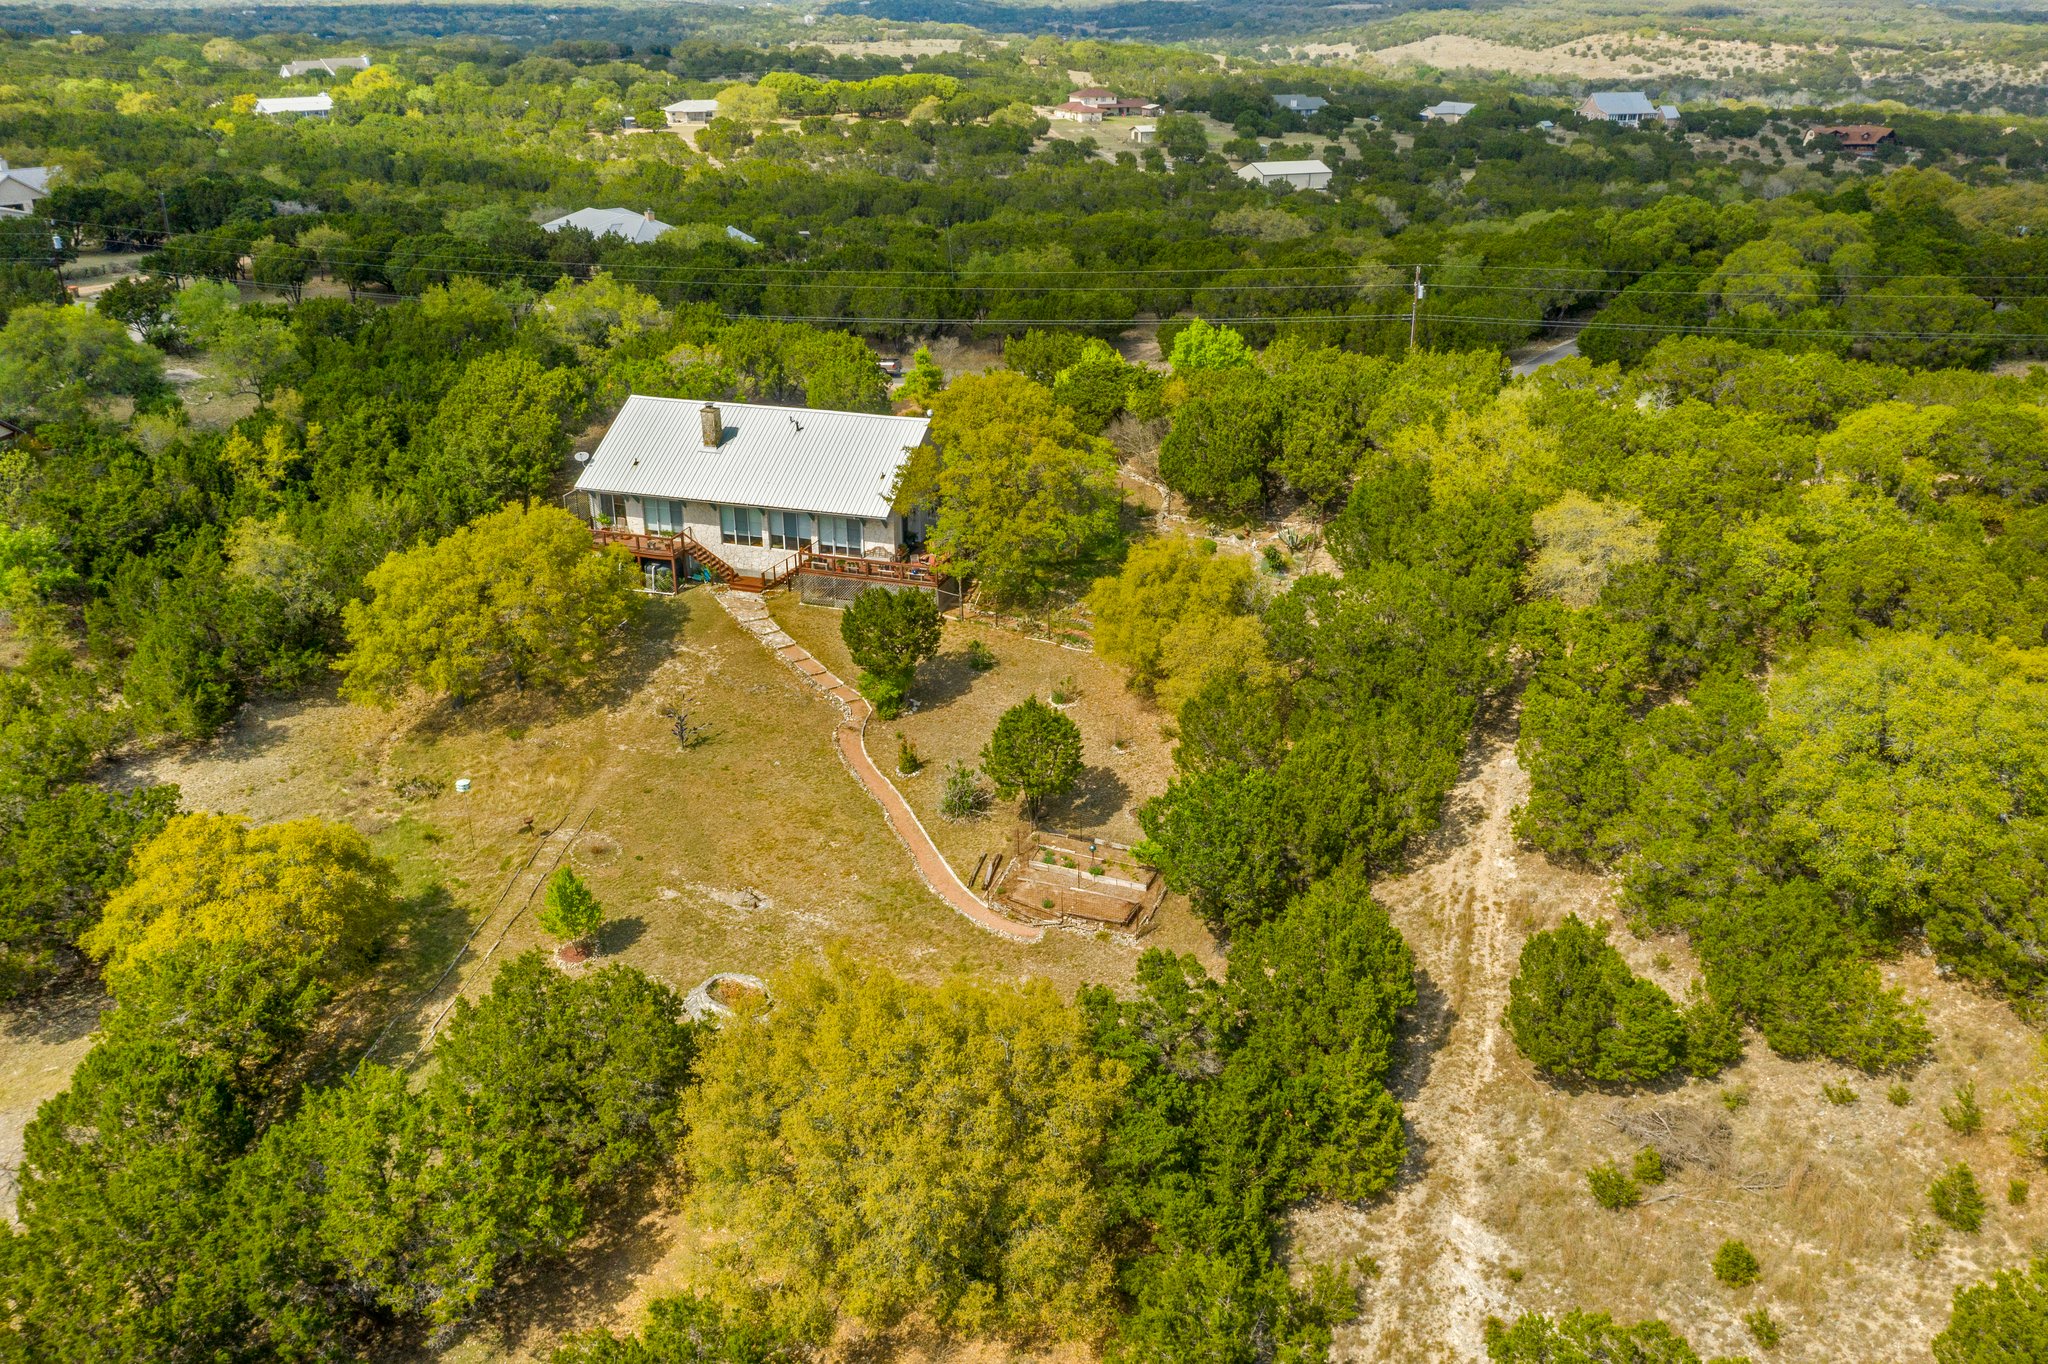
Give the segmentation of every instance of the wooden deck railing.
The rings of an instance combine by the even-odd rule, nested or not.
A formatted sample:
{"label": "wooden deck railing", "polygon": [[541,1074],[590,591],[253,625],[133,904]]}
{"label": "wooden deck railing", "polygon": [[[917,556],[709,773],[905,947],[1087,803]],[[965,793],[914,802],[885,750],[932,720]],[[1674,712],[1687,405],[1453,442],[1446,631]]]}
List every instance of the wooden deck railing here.
{"label": "wooden deck railing", "polygon": [[638,556],[678,559],[686,554],[726,584],[743,583],[751,588],[758,581],[761,591],[786,583],[800,573],[816,573],[835,577],[936,587],[949,579],[930,558],[880,559],[826,552],[811,548],[799,549],[758,576],[742,571],[683,531],[667,534],[635,532],[616,527],[594,526],[593,536],[600,545],[617,545]]}

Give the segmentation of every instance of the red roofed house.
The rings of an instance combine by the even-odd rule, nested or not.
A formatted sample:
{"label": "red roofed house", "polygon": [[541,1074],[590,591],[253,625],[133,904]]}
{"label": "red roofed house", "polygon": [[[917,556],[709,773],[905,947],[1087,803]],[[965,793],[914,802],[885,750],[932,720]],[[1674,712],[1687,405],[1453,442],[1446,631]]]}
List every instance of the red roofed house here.
{"label": "red roofed house", "polygon": [[1810,145],[1818,137],[1833,137],[1840,149],[1862,157],[1873,156],[1881,143],[1895,140],[1894,130],[1881,125],[1858,124],[1810,128],[1804,135],[1803,145]]}

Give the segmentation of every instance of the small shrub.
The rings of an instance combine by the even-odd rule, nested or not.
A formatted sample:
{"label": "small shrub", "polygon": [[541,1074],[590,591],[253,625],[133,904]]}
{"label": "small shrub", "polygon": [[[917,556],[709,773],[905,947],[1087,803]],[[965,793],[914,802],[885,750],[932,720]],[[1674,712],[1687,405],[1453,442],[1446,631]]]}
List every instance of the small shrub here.
{"label": "small shrub", "polygon": [[1926,1222],[1916,1222],[1907,1239],[1907,1248],[1914,1259],[1924,1261],[1930,1259],[1940,1250],[1942,1235],[1940,1227]]}
{"label": "small shrub", "polygon": [[1959,1231],[1974,1233],[1981,1229],[1987,1206],[1972,1170],[1966,1163],[1959,1162],[1929,1186],[1929,1196],[1932,1209],[1938,1219]]}
{"label": "small shrub", "polygon": [[1661,1154],[1654,1146],[1646,1146],[1637,1152],[1633,1160],[1632,1172],[1634,1180],[1644,1185],[1659,1185],[1665,1181],[1666,1171]]}
{"label": "small shrub", "polygon": [[1041,899],[1041,908],[1049,911],[1055,908],[1055,901],[1049,897]]}
{"label": "small shrub", "polygon": [[2030,1190],[2030,1183],[2024,1179],[2014,1178],[2009,1181],[2007,1193],[2008,1204],[2014,1206],[2023,1206],[2027,1201]]}
{"label": "small shrub", "polygon": [[1766,1350],[1775,1349],[1781,1340],[1781,1330],[1766,1308],[1760,1306],[1744,1316],[1743,1320],[1753,1340],[1759,1348]]}
{"label": "small shrub", "polygon": [[1268,569],[1276,574],[1285,573],[1288,567],[1288,559],[1276,543],[1269,543],[1263,547],[1262,556]]}
{"label": "small shrub", "polygon": [[1831,1105],[1844,1106],[1855,1104],[1858,1100],[1858,1094],[1851,1086],[1844,1082],[1824,1083],[1821,1090],[1823,1098]]}
{"label": "small shrub", "polygon": [[538,916],[543,929],[555,937],[569,943],[583,943],[594,937],[604,922],[604,910],[583,881],[569,867],[562,867],[555,872],[546,884],[545,896]]}
{"label": "small shrub", "polygon": [[1894,1082],[1887,1091],[1887,1099],[1893,1106],[1904,1107],[1910,1104],[1912,1096],[1909,1086],[1902,1082]]}
{"label": "small shrub", "polygon": [[973,671],[985,673],[994,669],[998,662],[996,655],[983,641],[976,639],[968,644],[965,651],[965,661]]}
{"label": "small shrub", "polygon": [[1079,699],[1079,693],[1072,675],[1062,676],[1053,686],[1050,695],[1051,703],[1057,706],[1065,706]]}
{"label": "small shrub", "polygon": [[870,702],[877,717],[887,721],[902,715],[907,697],[907,687],[900,678],[863,670],[856,680],[856,690]]}
{"label": "small shrub", "polygon": [[1601,1207],[1611,1210],[1619,1210],[1635,1206],[1641,1202],[1642,1194],[1640,1185],[1612,1161],[1607,1161],[1586,1171],[1588,1186],[1595,1200]]}
{"label": "small shrub", "polygon": [[1732,1113],[1748,1106],[1751,1098],[1751,1091],[1747,1084],[1725,1088],[1720,1095],[1720,1100],[1725,1108]]}
{"label": "small shrub", "polygon": [[1740,1240],[1727,1240],[1719,1247],[1712,1260],[1712,1269],[1716,1279],[1728,1287],[1745,1287],[1755,1283],[1761,1278],[1761,1265],[1752,1251]]}
{"label": "small shrub", "polygon": [[1941,1105],[1941,1114],[1948,1127],[1957,1134],[1966,1136],[1978,1133],[1983,1127],[1984,1115],[1976,1096],[1974,1082],[1966,1082],[1955,1089],[1953,1101]]}
{"label": "small shrub", "polygon": [[941,816],[950,821],[961,821],[977,816],[987,805],[987,794],[975,769],[955,760],[949,765],[945,775],[939,806]]}
{"label": "small shrub", "polygon": [[906,776],[913,776],[923,769],[924,763],[909,737],[899,732],[898,736],[899,746],[897,765],[899,773]]}
{"label": "small shrub", "polygon": [[1524,1270],[1519,1267],[1509,1267],[1504,1271],[1504,1275],[1510,1283],[1518,1283],[1522,1282],[1525,1274]]}

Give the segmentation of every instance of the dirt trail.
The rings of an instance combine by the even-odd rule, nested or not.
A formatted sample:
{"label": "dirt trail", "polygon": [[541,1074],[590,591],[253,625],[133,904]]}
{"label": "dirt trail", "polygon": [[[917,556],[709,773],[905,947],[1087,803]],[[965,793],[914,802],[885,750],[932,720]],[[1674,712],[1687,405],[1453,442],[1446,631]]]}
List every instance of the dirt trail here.
{"label": "dirt trail", "polygon": [[1412,872],[1374,887],[1416,954],[1420,999],[1408,1057],[1394,1080],[1395,1094],[1407,1105],[1410,1164],[1391,1199],[1363,1208],[1323,1204],[1298,1211],[1291,1227],[1297,1256],[1315,1259],[1364,1250],[1381,1271],[1366,1290],[1360,1319],[1338,1331],[1334,1359],[1370,1361],[1483,1358],[1483,1321],[1510,1309],[1500,1284],[1500,1267],[1513,1253],[1486,1224],[1481,1194],[1483,1170],[1495,1160],[1491,1125],[1483,1120],[1484,1097],[1499,1075],[1508,1042],[1499,1024],[1521,937],[1511,921],[1522,869],[1511,827],[1512,809],[1526,797],[1529,782],[1514,757],[1514,716],[1500,712],[1480,724],[1441,828],[1425,845]]}
{"label": "dirt trail", "polygon": [[[1498,1073],[1507,1040],[1499,1024],[1519,947],[1508,921],[1508,902],[1520,873],[1510,817],[1527,793],[1528,780],[1514,757],[1512,722],[1500,717],[1479,729],[1444,824],[1414,872],[1375,888],[1416,949],[1422,996],[1421,1038],[1438,1038],[1435,1046],[1417,1045],[1397,1081],[1397,1094],[1411,1106],[1411,1173],[1389,1208],[1378,1257],[1383,1272],[1368,1295],[1365,1314],[1340,1343],[1339,1357],[1378,1360],[1420,1356],[1419,1346],[1466,1360],[1483,1357],[1483,1319],[1507,1307],[1488,1270],[1507,1250],[1483,1224],[1478,1200],[1480,1171],[1493,1158],[1481,1114],[1481,1098]],[[1431,932],[1417,932],[1409,921],[1419,914],[1435,920]],[[1435,1304],[1440,1309],[1418,1322],[1417,1308]]]}

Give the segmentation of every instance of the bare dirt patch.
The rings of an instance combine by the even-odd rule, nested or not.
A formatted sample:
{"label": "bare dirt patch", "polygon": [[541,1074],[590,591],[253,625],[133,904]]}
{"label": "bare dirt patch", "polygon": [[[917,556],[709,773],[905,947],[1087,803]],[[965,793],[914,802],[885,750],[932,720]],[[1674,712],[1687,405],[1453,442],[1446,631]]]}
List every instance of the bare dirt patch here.
{"label": "bare dirt patch", "polygon": [[[1411,1166],[1393,1195],[1367,1207],[1320,1204],[1292,1217],[1293,1254],[1301,1261],[1371,1254],[1383,1272],[1365,1287],[1362,1317],[1339,1332],[1336,1357],[1354,1360],[1480,1358],[1485,1317],[1589,1308],[1630,1320],[1659,1315],[1689,1336],[1702,1355],[1755,1352],[1739,1317],[1761,1304],[1785,1327],[1777,1360],[1923,1360],[1958,1285],[2020,1261],[2048,1228],[2038,1197],[2017,1208],[2003,1202],[2008,1178],[2038,1176],[2008,1151],[1995,1103],[1985,1133],[1963,1138],[1948,1130],[1937,1110],[1966,1079],[1988,1100],[2026,1074],[2035,1038],[2002,1004],[1937,978],[1929,961],[1913,957],[1886,971],[1928,1002],[1938,1055],[1913,1078],[1906,1107],[1887,1102],[1886,1081],[1775,1057],[1753,1036],[1745,1062],[1714,1082],[1684,1082],[1644,1095],[1572,1092],[1537,1079],[1499,1022],[1522,941],[1568,914],[1613,921],[1612,889],[1602,878],[1563,869],[1515,845],[1509,821],[1528,784],[1513,755],[1513,717],[1498,712],[1481,726],[1444,824],[1408,873],[1375,888],[1418,957],[1422,996],[1408,1058],[1395,1080],[1411,1129]],[[1945,1234],[1931,1259],[1915,1259],[1907,1245],[1915,1222],[1932,1222],[1924,1190],[1935,1174],[1959,1158],[1970,1161],[1994,1206],[1982,1235]],[[1582,1172],[1602,1160],[1627,1161],[1645,1143],[1664,1151],[1673,1174],[1636,1209],[1609,1214],[1592,1203]],[[1617,925],[1612,940],[1636,968],[1681,997],[1697,970],[1680,940],[1637,940]],[[1708,1260],[1729,1237],[1746,1240],[1765,1265],[1761,1285],[1732,1291],[1713,1280]],[[1838,1107],[1821,1098],[1821,1085],[1841,1079],[1857,1090],[1858,1102]]]}

